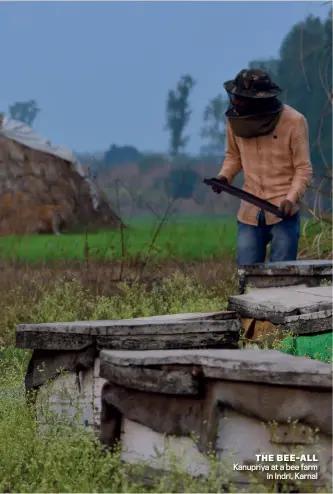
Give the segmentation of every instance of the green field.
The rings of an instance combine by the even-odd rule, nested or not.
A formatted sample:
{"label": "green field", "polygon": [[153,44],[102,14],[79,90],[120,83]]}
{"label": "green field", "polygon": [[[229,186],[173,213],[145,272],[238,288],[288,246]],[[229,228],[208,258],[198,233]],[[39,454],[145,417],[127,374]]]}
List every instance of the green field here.
{"label": "green field", "polygon": [[[145,259],[149,252],[151,258],[162,260],[194,261],[219,259],[226,256],[233,258],[235,256],[237,233],[237,222],[235,217],[201,216],[182,216],[174,218],[170,218],[161,226],[161,221],[152,219],[152,217],[129,220],[125,223],[130,227],[121,231],[103,231],[96,233],[79,233],[63,234],[58,237],[54,235],[28,235],[0,237],[0,259],[39,262],[62,260],[82,260],[86,258],[109,261],[123,258],[130,259],[141,257]],[[308,223],[305,236],[303,229],[300,244],[300,252],[306,250],[306,256],[318,258],[332,251],[331,232],[328,228],[321,233],[321,228],[317,225]]]}
{"label": "green field", "polygon": [[160,228],[160,221],[154,221],[150,219],[141,219],[130,222],[128,228],[122,231],[106,231],[87,234],[63,234],[59,236],[51,235],[29,235],[4,237],[0,238],[0,258],[35,261],[40,261],[84,259],[88,254],[90,258],[105,260],[118,259],[122,257],[131,258],[139,256],[145,257],[148,253],[156,259],[198,260],[218,258],[226,254],[233,255],[236,244],[236,219],[224,218],[205,218],[192,217],[186,218],[171,219]]}

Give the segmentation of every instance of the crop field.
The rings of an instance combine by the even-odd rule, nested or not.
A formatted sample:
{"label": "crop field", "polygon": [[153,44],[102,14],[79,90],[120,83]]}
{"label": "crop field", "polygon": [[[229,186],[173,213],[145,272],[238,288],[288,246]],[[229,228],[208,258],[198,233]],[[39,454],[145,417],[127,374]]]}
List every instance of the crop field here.
{"label": "crop field", "polygon": [[219,258],[227,254],[232,256],[235,250],[237,233],[237,224],[235,218],[223,218],[209,217],[205,218],[189,217],[191,218],[181,217],[164,222],[151,219],[138,219],[126,222],[129,227],[120,231],[104,231],[96,233],[62,234],[58,237],[54,235],[35,235],[13,236],[0,238],[0,258],[7,259],[28,260],[32,262],[38,261],[69,260],[83,260],[88,254],[91,259],[110,260],[125,258],[145,257],[149,255],[157,259],[198,260]]}
{"label": "crop field", "polygon": [[[233,259],[235,255],[237,239],[237,222],[235,217],[188,217],[184,216],[170,219],[164,222],[150,218],[141,218],[127,221],[128,228],[119,231],[103,231],[95,233],[64,233],[59,236],[51,235],[32,235],[0,237],[0,259],[36,262],[41,262],[65,260],[83,260],[87,258],[103,261],[110,261],[119,259],[152,258],[160,260],[196,261],[220,259],[227,256]],[[311,243],[318,232],[318,228],[313,227],[310,222],[302,232],[300,243],[300,252],[309,248]],[[316,254],[317,258],[331,250],[331,238],[321,239],[320,248]]]}

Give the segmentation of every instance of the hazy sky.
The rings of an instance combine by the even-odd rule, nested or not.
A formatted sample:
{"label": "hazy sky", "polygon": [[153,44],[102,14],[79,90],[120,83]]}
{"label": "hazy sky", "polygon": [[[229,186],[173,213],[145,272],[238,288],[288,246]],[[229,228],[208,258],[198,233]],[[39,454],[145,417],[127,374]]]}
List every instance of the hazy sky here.
{"label": "hazy sky", "polygon": [[238,2],[50,2],[0,3],[1,28],[0,33],[1,57],[0,111],[6,112],[10,103],[35,98],[42,111],[35,122],[35,129],[55,144],[67,146],[78,152],[106,150],[112,142],[119,145],[130,144],[142,150],[166,151],[168,147],[168,134],[164,131],[166,95],[169,89],[174,87],[182,74],[189,73],[198,81],[192,95],[193,118],[188,130],[191,137],[188,150],[196,151],[202,143],[199,135],[204,107],[210,99],[223,90],[222,82],[233,77],[253,59],[277,56],[281,42],[292,26],[310,13],[326,18],[327,10],[322,1]]}

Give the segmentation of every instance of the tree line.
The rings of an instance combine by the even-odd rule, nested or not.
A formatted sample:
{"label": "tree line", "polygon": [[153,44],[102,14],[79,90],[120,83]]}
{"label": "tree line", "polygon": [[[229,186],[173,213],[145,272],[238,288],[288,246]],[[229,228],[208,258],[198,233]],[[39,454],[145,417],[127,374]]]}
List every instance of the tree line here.
{"label": "tree line", "polygon": [[[282,42],[278,59],[262,60],[254,60],[249,63],[249,68],[257,67],[267,70],[275,81],[284,90],[283,101],[305,115],[309,124],[311,156],[317,181],[326,182],[326,189],[332,185],[326,177],[332,177],[332,10],[324,21],[317,17],[311,16],[293,26]],[[197,82],[191,74],[183,74],[174,89],[168,90],[165,113],[166,120],[165,129],[169,135],[169,159],[177,168],[171,170],[169,179],[171,190],[175,190],[175,182],[179,181],[180,171],[188,159],[186,151],[191,136],[187,135],[188,127],[192,117],[191,94]],[[222,157],[225,146],[225,113],[228,106],[227,96],[220,93],[208,102],[203,112],[203,124],[200,134],[204,144],[201,149],[201,155]],[[119,147],[113,144],[105,153],[99,165],[106,166],[128,162],[138,162],[143,168],[152,166],[156,160],[163,160],[163,155],[145,156],[132,146]],[[33,125],[40,111],[35,100],[24,102],[18,102],[10,106],[8,112],[11,117]],[[193,187],[187,184],[183,188],[187,198]],[[190,182],[194,186],[195,178],[192,173]]]}
{"label": "tree line", "polygon": [[[321,198],[324,209],[329,209],[331,205],[332,171],[332,9],[324,22],[318,17],[308,16],[305,20],[294,25],[281,44],[279,55],[278,59],[262,60],[254,60],[249,63],[249,68],[261,68],[267,71],[273,79],[284,91],[282,98],[284,103],[290,105],[305,116],[309,124],[309,134],[311,157],[314,171],[315,187],[321,194]],[[185,134],[191,115],[190,95],[195,83],[194,79],[189,75],[185,75],[180,79],[176,90],[169,92],[166,105],[167,125],[170,135],[170,156],[176,156],[180,151],[184,152],[189,139]],[[227,98],[219,94],[209,102],[204,111],[204,125],[201,132],[201,136],[208,141],[206,148],[209,153],[220,154],[225,144],[225,113],[228,103]]]}
{"label": "tree line", "polygon": [[[262,60],[254,60],[249,63],[249,68],[261,68],[269,72],[274,81],[284,89],[283,101],[305,115],[309,123],[312,162],[317,170],[323,164],[332,169],[332,16],[331,12],[325,21],[317,17],[310,16],[294,26],[282,42],[278,59]],[[190,139],[185,134],[192,112],[189,100],[193,88],[196,82],[188,73],[179,80],[176,90],[169,91],[166,107],[167,123],[167,128],[170,134],[170,152],[173,157],[184,150]],[[225,137],[225,114],[228,104],[227,98],[219,94],[210,101],[204,111],[204,125],[201,132],[201,136],[206,139],[210,150],[215,150],[219,152],[224,145]]]}

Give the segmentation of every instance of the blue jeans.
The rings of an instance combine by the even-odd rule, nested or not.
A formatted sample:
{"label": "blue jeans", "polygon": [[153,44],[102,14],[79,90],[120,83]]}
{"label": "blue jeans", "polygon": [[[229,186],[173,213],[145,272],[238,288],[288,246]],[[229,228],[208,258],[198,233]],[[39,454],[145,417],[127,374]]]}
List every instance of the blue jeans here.
{"label": "blue jeans", "polygon": [[298,244],[300,235],[300,216],[299,212],[292,216],[286,218],[274,225],[266,225],[264,212],[260,211],[258,226],[247,225],[238,221],[238,239],[237,243],[238,250],[237,261],[238,265],[248,265],[265,262],[267,246],[271,241],[270,262],[294,261],[297,257]]}

